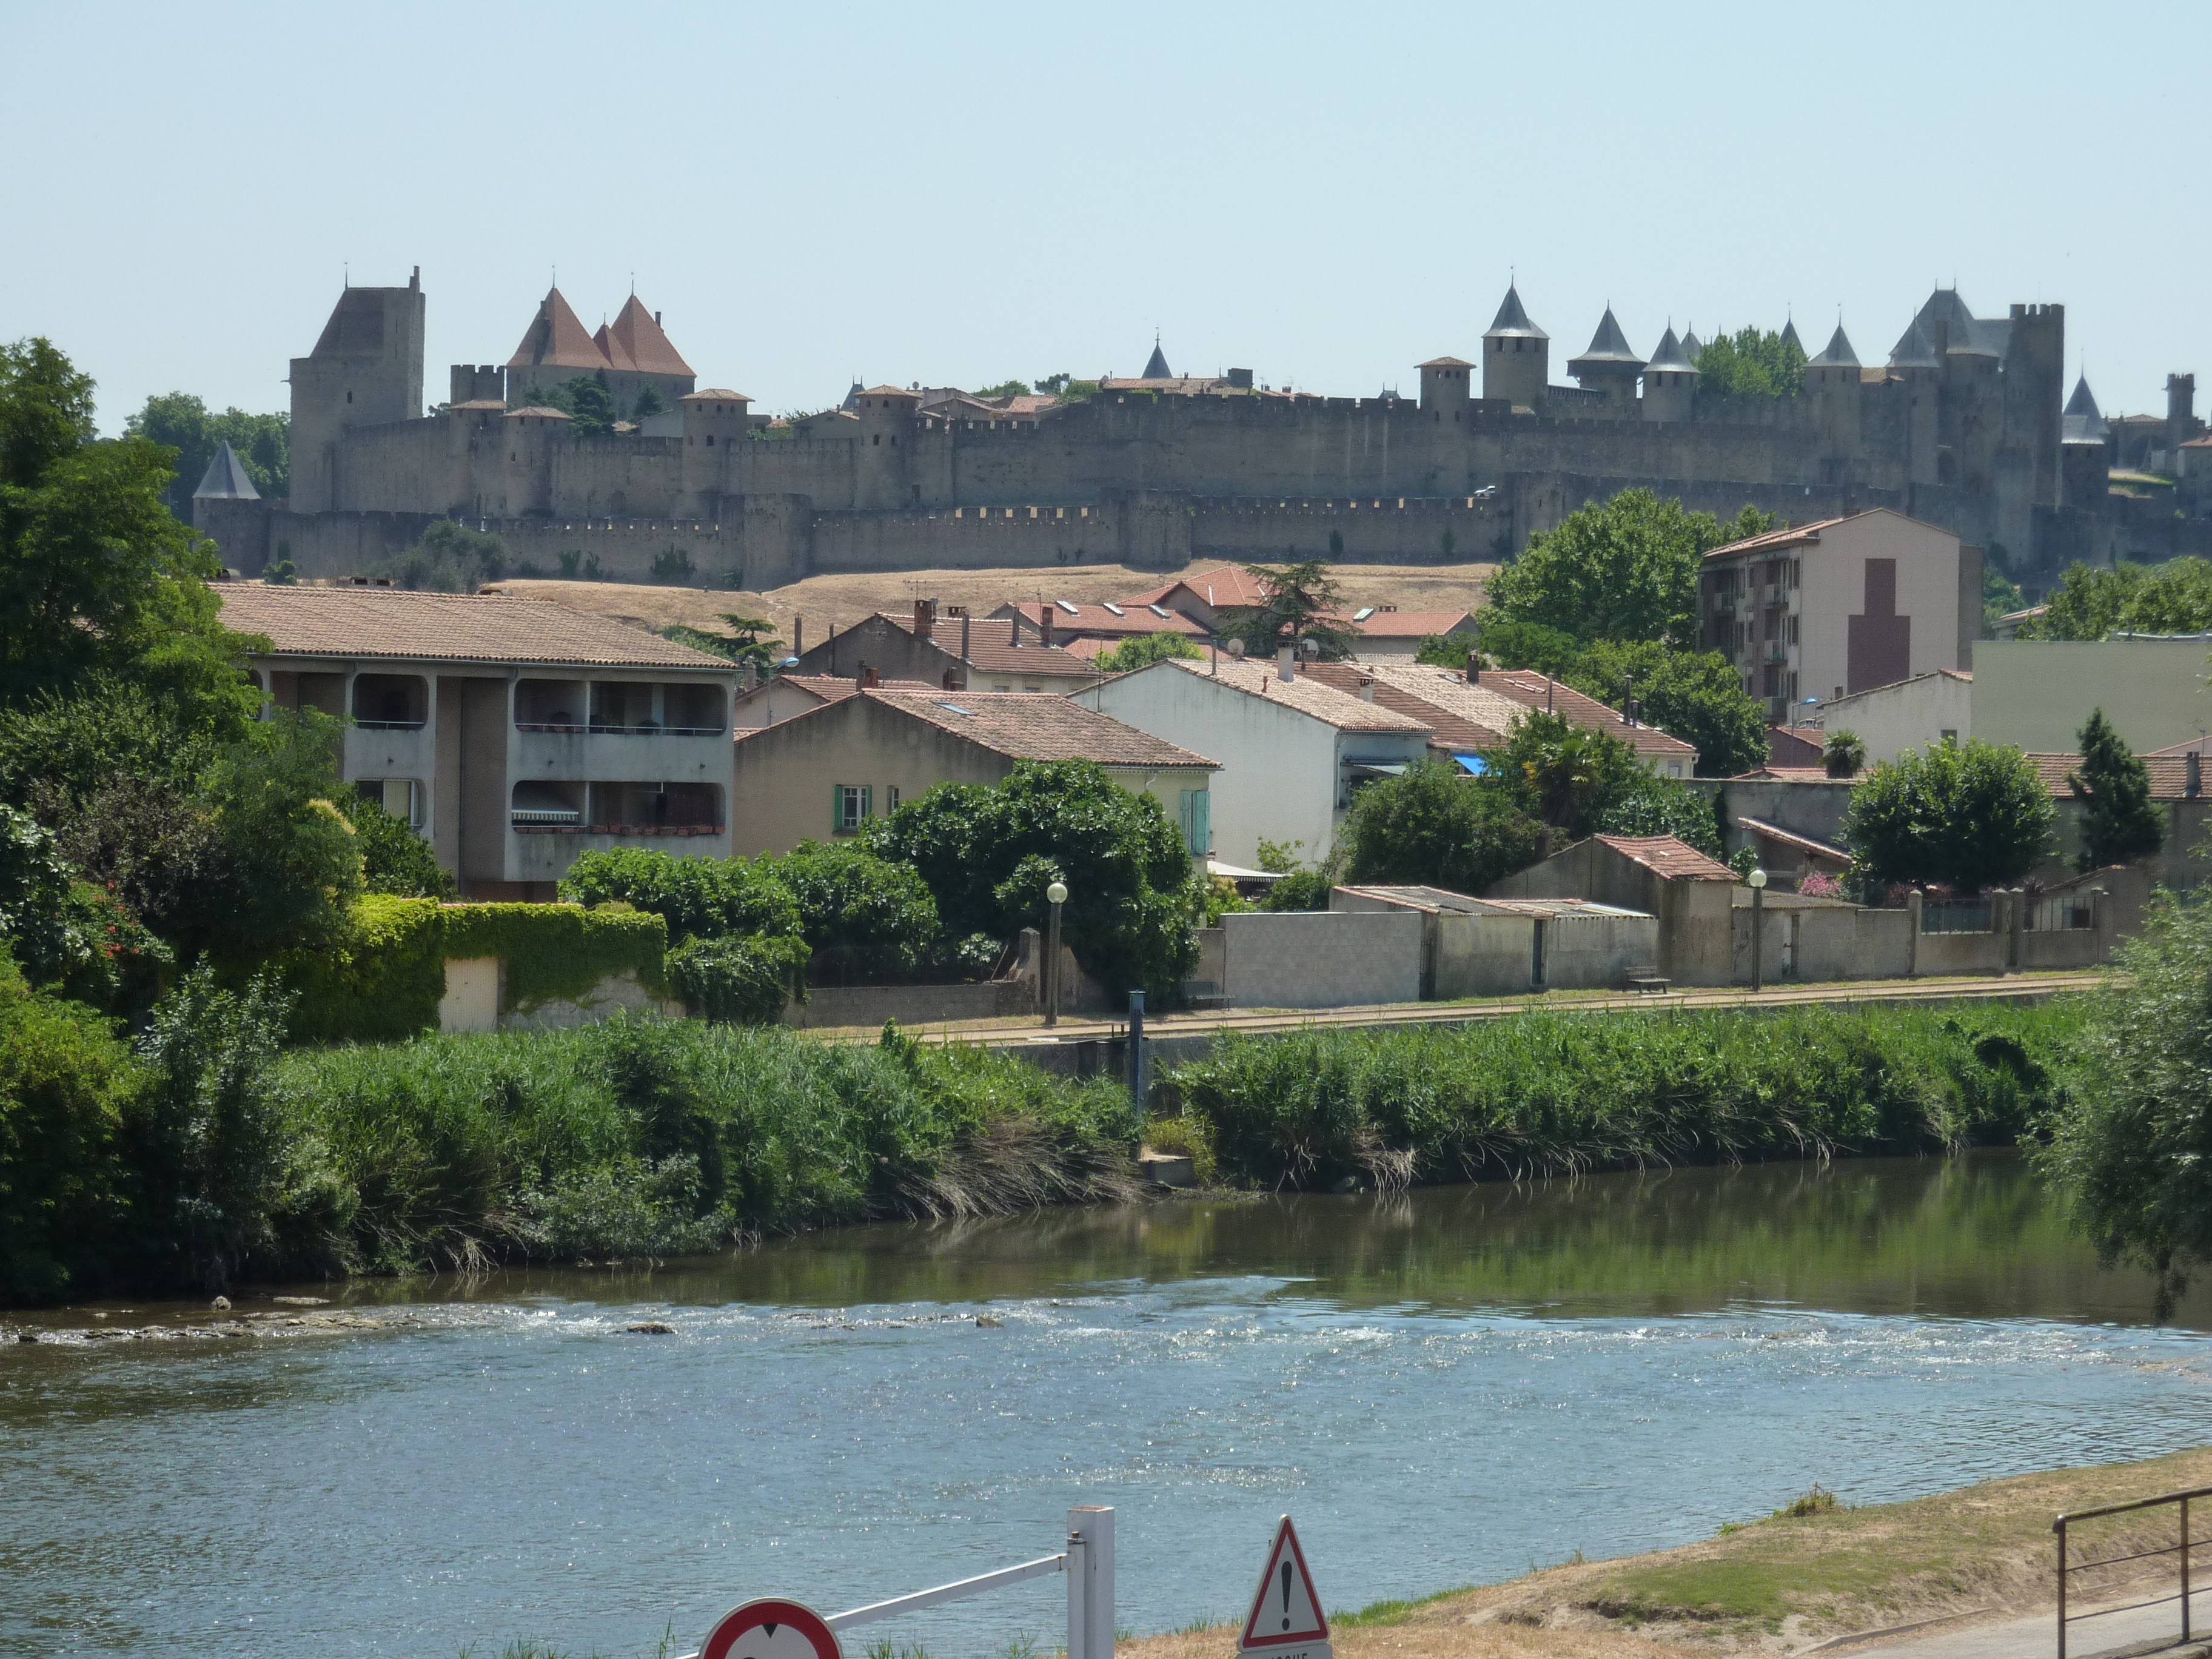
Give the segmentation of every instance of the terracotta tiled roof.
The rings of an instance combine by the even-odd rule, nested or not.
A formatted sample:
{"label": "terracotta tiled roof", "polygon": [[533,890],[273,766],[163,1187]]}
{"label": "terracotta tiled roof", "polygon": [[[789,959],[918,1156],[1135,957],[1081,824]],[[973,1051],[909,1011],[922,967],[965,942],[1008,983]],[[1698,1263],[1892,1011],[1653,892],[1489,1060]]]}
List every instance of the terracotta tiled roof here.
{"label": "terracotta tiled roof", "polygon": [[1173,659],[1164,666],[1214,681],[1236,691],[1279,702],[1339,729],[1351,731],[1426,732],[1432,729],[1428,722],[1395,711],[1381,702],[1370,703],[1304,673],[1287,682],[1279,679],[1274,664],[1229,659],[1224,654],[1213,663]]}
{"label": "terracotta tiled roof", "polygon": [[1423,368],[1471,368],[1476,365],[1450,356],[1444,356],[1423,362],[1416,367]]}
{"label": "terracotta tiled roof", "polygon": [[[2187,789],[2187,744],[2175,750],[2140,755],[2148,776],[2153,800],[2179,800],[2190,799]],[[2066,781],[2069,773],[2078,771],[2083,761],[2079,754],[2031,753],[2026,756],[2048,793],[2058,799],[2071,799],[2072,793]],[[2201,781],[2198,799],[2204,799]],[[2200,764],[2200,781],[2204,769]]]}
{"label": "terracotta tiled roof", "polygon": [[1171,611],[1164,618],[1145,605],[1121,605],[1119,614],[1105,604],[1078,604],[1071,610],[1055,602],[1016,604],[1001,606],[994,617],[1018,615],[1033,634],[1041,632],[1048,611],[1054,635],[1081,633],[1115,639],[1158,633],[1171,633],[1194,639],[1208,638],[1207,630],[1182,613]]}
{"label": "terracotta tiled roof", "polygon": [[1818,543],[1821,532],[1846,521],[1841,517],[1790,527],[1710,550],[1704,556],[1707,560],[1748,553],[1779,550]]}
{"label": "terracotta tiled roof", "polygon": [[639,372],[689,378],[695,373],[673,346],[652,312],[646,309],[633,292],[607,332],[611,343],[622,349]]}
{"label": "terracotta tiled roof", "polygon": [[678,400],[681,403],[726,401],[729,402],[749,403],[752,400],[747,394],[726,388],[708,388],[688,393]]}
{"label": "terracotta tiled roof", "polygon": [[611,366],[556,286],[550,290],[507,366],[511,368],[538,367],[572,368],[584,374]]}
{"label": "terracotta tiled roof", "polygon": [[1735,775],[1730,781],[1758,781],[1815,783],[1848,782],[1850,781],[1832,779],[1823,767],[1812,766],[1803,767],[1766,765]]}
{"label": "terracotta tiled roof", "polygon": [[919,403],[920,394],[911,390],[886,385],[883,385],[862,390],[858,395],[864,398],[896,398]]}
{"label": "terracotta tiled roof", "polygon": [[1850,854],[1837,847],[1757,817],[1744,816],[1736,820],[1739,825],[1758,836],[1820,858],[1840,864],[1850,863]]}
{"label": "terracotta tiled roof", "polygon": [[1218,763],[1053,693],[902,692],[871,690],[866,694],[872,699],[1014,759],[1034,761],[1091,760],[1110,767],[1216,769]]}
{"label": "terracotta tiled roof", "polygon": [[[856,694],[860,688],[858,683],[850,678],[820,675],[785,674],[761,683],[751,690],[739,693],[740,704],[762,696],[772,687],[789,687],[813,696],[822,702],[836,702]],[[891,680],[883,682],[881,690],[943,695],[940,689],[921,681]]]}
{"label": "terracotta tiled roof", "polygon": [[[1573,724],[1599,729],[1630,744],[1640,756],[1671,758],[1693,758],[1698,752],[1693,745],[1648,725],[1631,726],[1607,705],[1532,670],[1485,670],[1481,675],[1481,688],[1493,690],[1532,709],[1549,707]],[[1431,671],[1450,678],[1451,669]]]}
{"label": "terracotta tiled roof", "polygon": [[618,370],[635,372],[636,365],[625,347],[614,337],[609,326],[604,323],[592,335],[593,343],[607,359],[611,368]]}
{"label": "terracotta tiled roof", "polygon": [[572,420],[573,416],[563,411],[549,406],[538,405],[525,405],[507,410],[505,417],[533,416],[565,421]]}
{"label": "terracotta tiled roof", "polygon": [[1715,880],[1733,883],[1737,879],[1733,871],[1674,836],[1626,837],[1600,835],[1595,839],[1627,859],[1668,879]]}
{"label": "terracotta tiled roof", "polygon": [[226,628],[269,637],[276,654],[345,659],[391,659],[706,670],[734,675],[735,665],[619,621],[574,611],[549,601],[493,595],[451,595],[386,588],[286,586],[240,582],[213,584]]}
{"label": "terracotta tiled roof", "polygon": [[[1096,672],[1087,660],[1054,646],[1045,647],[1033,638],[1017,645],[1014,623],[1006,617],[974,617],[968,619],[969,666],[987,672],[1026,672],[1065,676],[1091,676]],[[963,618],[939,617],[934,623],[932,640],[957,660],[960,657]],[[911,617],[885,615],[883,620],[907,633],[914,632]]]}
{"label": "terracotta tiled roof", "polygon": [[[1477,752],[1501,746],[1511,720],[1524,711],[1510,700],[1456,683],[1462,696],[1443,695],[1444,685],[1432,686],[1426,678],[1415,678],[1409,686],[1394,677],[1376,673],[1376,668],[1393,665],[1327,663],[1305,665],[1301,674],[1357,696],[1364,682],[1375,681],[1376,703],[1427,726],[1431,729],[1431,748],[1450,753]],[[1434,689],[1439,696],[1424,696]]]}
{"label": "terracotta tiled roof", "polygon": [[1169,598],[1179,588],[1188,588],[1195,596],[1218,608],[1261,605],[1266,597],[1258,580],[1242,566],[1231,565],[1182,576],[1156,589],[1122,602],[1129,607],[1158,604],[1167,607]]}
{"label": "terracotta tiled roof", "polygon": [[1425,639],[1432,635],[1447,635],[1471,622],[1471,612],[1464,608],[1447,611],[1386,611],[1379,609],[1362,622],[1347,617],[1338,619],[1340,624],[1370,639],[1407,638]]}

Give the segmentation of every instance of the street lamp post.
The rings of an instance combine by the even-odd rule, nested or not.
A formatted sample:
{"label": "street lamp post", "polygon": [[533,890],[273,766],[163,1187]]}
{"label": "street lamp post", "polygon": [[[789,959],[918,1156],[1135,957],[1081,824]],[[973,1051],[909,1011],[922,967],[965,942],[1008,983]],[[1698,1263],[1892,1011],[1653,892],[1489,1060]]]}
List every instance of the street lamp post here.
{"label": "street lamp post", "polygon": [[1752,989],[1755,994],[1763,988],[1763,896],[1768,880],[1767,872],[1761,867],[1754,867],[1745,878],[1753,892],[1752,917]]}
{"label": "street lamp post", "polygon": [[1068,896],[1068,890],[1063,882],[1055,880],[1048,885],[1046,893],[1049,906],[1048,935],[1044,968],[1045,978],[1045,1026],[1056,1027],[1059,1015],[1060,989],[1060,961],[1062,908]]}

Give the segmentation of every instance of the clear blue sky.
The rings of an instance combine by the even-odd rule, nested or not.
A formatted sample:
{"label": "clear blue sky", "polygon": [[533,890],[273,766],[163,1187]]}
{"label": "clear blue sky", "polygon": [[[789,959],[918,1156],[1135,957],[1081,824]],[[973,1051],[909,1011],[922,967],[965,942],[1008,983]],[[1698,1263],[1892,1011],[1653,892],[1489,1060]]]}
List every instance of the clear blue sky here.
{"label": "clear blue sky", "polygon": [[504,362],[523,334],[551,271],[589,327],[637,287],[702,377],[781,410],[830,403],[850,380],[962,385],[1140,368],[1157,326],[1179,372],[1249,365],[1266,380],[1346,396],[1416,384],[1413,364],[1442,352],[1473,357],[1513,267],[1533,316],[1553,335],[1555,380],[1612,301],[1632,344],[1649,354],[1663,326],[1778,325],[1790,309],[1814,350],[1842,313],[1863,360],[1879,362],[1938,279],[1988,315],[2018,300],[2065,302],[2069,346],[2108,412],[2161,409],[2167,371],[2196,369],[2212,404],[2212,228],[2199,148],[2212,9],[2185,5],[2118,20],[2088,5],[1611,6],[624,6],[70,7],[0,0],[0,339],[46,333],[98,378],[107,430],[151,393],[179,388],[255,410],[284,406],[286,360],[311,348],[348,268],[358,283],[403,283],[418,264],[428,296],[428,398],[440,399],[452,361]]}

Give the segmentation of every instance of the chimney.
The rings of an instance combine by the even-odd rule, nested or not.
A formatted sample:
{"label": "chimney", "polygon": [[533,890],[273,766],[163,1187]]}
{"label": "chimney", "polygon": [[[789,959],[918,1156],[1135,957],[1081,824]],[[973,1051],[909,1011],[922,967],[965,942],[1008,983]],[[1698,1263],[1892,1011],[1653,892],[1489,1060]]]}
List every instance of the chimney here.
{"label": "chimney", "polygon": [[934,599],[915,599],[914,605],[914,634],[918,640],[927,641],[933,641],[937,606]]}
{"label": "chimney", "polygon": [[1363,678],[1360,684],[1360,696],[1363,702],[1371,704],[1376,701],[1376,681],[1371,677]]}
{"label": "chimney", "polygon": [[1279,645],[1277,655],[1277,672],[1279,681],[1289,682],[1294,679],[1296,670],[1296,644],[1289,642]]}
{"label": "chimney", "polygon": [[1053,606],[1048,603],[1041,606],[1042,622],[1042,644],[1047,647],[1052,647]]}
{"label": "chimney", "polygon": [[1480,685],[1480,659],[1478,652],[1469,651],[1467,659],[1465,674],[1467,683],[1472,685]]}
{"label": "chimney", "polygon": [[858,685],[862,690],[880,688],[881,679],[879,671],[863,663],[859,671]]}
{"label": "chimney", "polygon": [[793,622],[793,630],[792,651],[794,657],[804,655],[804,616],[795,616]]}
{"label": "chimney", "polygon": [[960,658],[964,665],[971,661],[971,619],[963,607],[961,620]]}
{"label": "chimney", "polygon": [[657,309],[653,314],[656,326],[660,326],[662,320],[662,312]]}
{"label": "chimney", "polygon": [[757,689],[759,683],[758,666],[756,662],[748,659],[743,666],[743,689],[749,693]]}
{"label": "chimney", "polygon": [[2203,756],[2199,751],[2192,750],[2185,757],[2185,793],[2186,798],[2193,799],[2200,797],[2203,792],[2202,765]]}

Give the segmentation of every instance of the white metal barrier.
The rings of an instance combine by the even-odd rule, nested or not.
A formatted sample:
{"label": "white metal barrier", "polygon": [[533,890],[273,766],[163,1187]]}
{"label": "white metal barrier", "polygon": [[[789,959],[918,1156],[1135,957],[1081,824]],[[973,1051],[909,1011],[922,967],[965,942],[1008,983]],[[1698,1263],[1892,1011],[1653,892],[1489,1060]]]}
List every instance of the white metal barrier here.
{"label": "white metal barrier", "polygon": [[1068,1510],[1067,1547],[1064,1553],[827,1616],[823,1621],[835,1632],[950,1602],[1055,1572],[1067,1573],[1067,1659],[1113,1659],[1115,1646],[1115,1511],[1111,1507],[1082,1506]]}

